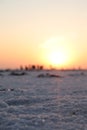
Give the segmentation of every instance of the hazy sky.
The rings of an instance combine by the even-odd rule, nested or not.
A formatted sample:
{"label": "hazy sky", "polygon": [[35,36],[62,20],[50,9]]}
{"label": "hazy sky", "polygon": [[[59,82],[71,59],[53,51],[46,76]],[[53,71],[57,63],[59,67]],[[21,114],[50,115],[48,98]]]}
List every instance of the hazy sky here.
{"label": "hazy sky", "polygon": [[[82,66],[83,68],[87,68],[87,0],[0,0],[0,68],[7,67],[16,67],[20,65],[37,64],[45,64],[47,59],[44,59],[51,48],[55,48],[56,44],[58,44],[57,47],[59,47],[62,43],[57,40],[55,44],[55,40],[57,38],[63,37],[66,40],[63,43],[62,48],[66,47],[69,51],[69,47],[70,48],[73,54],[73,56],[71,56],[72,61],[74,61],[70,65],[74,67]],[[48,46],[49,47],[45,50],[44,46]],[[54,41],[50,40],[54,38]],[[47,42],[47,41],[51,41],[52,42]],[[50,61],[49,66],[51,63]],[[48,52],[47,51],[48,48]]]}

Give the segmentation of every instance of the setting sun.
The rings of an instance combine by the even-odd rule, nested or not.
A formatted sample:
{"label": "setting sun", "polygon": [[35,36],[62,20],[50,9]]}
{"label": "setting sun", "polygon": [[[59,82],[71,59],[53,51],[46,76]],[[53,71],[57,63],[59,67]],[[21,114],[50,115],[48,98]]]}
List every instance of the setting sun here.
{"label": "setting sun", "polygon": [[49,62],[53,64],[54,65],[62,65],[66,63],[67,62],[67,58],[68,58],[66,54],[63,54],[65,53],[61,51],[55,52],[56,51],[50,53],[52,54],[49,54]]}
{"label": "setting sun", "polygon": [[43,50],[42,49],[43,53],[43,58],[45,59],[43,59],[45,64],[51,65],[56,68],[68,67],[70,65],[74,58],[75,52],[76,52],[72,45],[69,43],[71,42],[64,37],[61,36],[57,37],[51,38],[45,42],[42,46]]}

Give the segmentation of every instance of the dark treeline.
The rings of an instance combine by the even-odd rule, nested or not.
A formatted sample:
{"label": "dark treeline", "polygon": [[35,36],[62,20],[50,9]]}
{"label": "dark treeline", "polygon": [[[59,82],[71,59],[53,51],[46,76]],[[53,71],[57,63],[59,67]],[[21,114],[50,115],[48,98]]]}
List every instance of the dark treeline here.
{"label": "dark treeline", "polygon": [[64,68],[56,68],[51,65],[50,66],[46,68],[46,67],[43,66],[45,65],[36,65],[32,64],[34,65],[21,65],[17,68],[13,69],[9,68],[5,69],[0,69],[0,72],[5,72],[14,70],[18,71],[16,70],[21,71],[26,71],[39,70],[55,70],[68,71],[81,71],[79,70],[83,71],[81,70],[87,70],[87,69],[84,69],[80,67],[74,68],[76,67],[72,68],[66,68],[68,69]]}
{"label": "dark treeline", "polygon": [[20,69],[21,70],[27,70],[25,71],[32,70],[43,70],[44,68],[44,66],[42,65],[34,65],[22,66],[21,64]]}

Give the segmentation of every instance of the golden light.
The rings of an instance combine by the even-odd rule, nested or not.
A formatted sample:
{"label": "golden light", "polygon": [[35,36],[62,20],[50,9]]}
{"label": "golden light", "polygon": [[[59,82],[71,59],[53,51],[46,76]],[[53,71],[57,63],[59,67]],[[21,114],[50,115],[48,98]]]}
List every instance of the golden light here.
{"label": "golden light", "polygon": [[54,65],[64,65],[62,64],[66,63],[67,59],[67,55],[65,54],[63,54],[65,53],[61,51],[55,52],[56,51],[52,52],[51,52],[48,57],[49,58],[49,62],[53,64]]}
{"label": "golden light", "polygon": [[63,68],[61,67],[65,68],[71,64],[71,61],[72,63],[74,58],[75,54],[74,56],[75,51],[72,44],[70,44],[70,42],[63,37],[59,37],[55,38],[52,38],[48,40],[43,44],[42,45],[42,49],[44,50],[41,50],[43,54],[43,59],[45,64],[52,65],[54,67],[59,68]]}

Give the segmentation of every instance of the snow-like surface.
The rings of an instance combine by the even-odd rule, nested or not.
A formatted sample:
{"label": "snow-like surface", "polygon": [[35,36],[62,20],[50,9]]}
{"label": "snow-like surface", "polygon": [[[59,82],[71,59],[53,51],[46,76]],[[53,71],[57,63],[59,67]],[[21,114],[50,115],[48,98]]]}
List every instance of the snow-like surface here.
{"label": "snow-like surface", "polygon": [[[0,78],[0,130],[87,130],[87,73],[85,70],[84,74],[80,75],[80,72],[74,71],[75,72],[67,71],[52,71],[48,72],[42,71],[36,71],[34,72],[27,72],[28,74],[27,75],[19,76],[13,76],[9,75],[9,72],[4,72],[2,77],[1,75]],[[43,73],[49,73],[63,76],[63,78],[56,78],[58,77],[50,78],[39,78],[36,76]]]}

